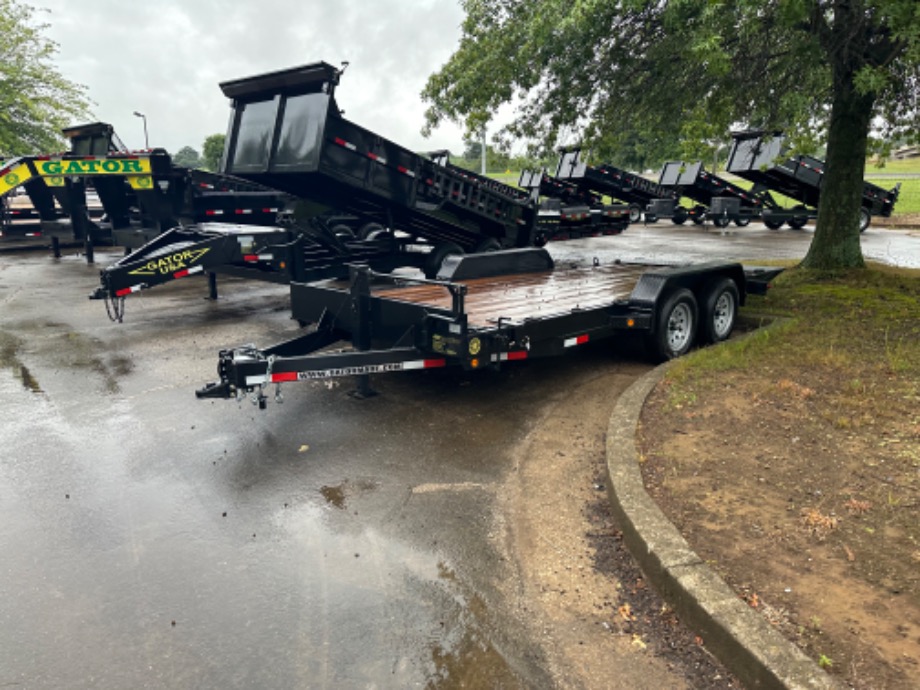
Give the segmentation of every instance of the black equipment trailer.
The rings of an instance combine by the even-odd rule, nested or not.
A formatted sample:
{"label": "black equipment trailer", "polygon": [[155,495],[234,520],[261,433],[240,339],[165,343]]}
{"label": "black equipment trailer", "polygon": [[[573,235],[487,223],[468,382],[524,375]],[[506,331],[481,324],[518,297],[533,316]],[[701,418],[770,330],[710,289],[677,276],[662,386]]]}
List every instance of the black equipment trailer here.
{"label": "black equipment trailer", "polygon": [[[583,344],[637,333],[644,335],[651,353],[660,360],[685,354],[696,342],[713,343],[726,339],[732,332],[738,309],[749,293],[766,292],[767,282],[782,269],[743,269],[740,264],[715,262],[691,266],[660,266],[616,263],[556,268],[545,249],[530,248],[447,258],[435,281],[375,273],[365,266],[351,266],[349,280],[291,284],[292,313],[299,322],[317,324],[316,329],[290,341],[264,349],[247,346],[219,352],[218,380],[197,391],[200,398],[231,398],[253,393],[253,401],[264,409],[266,402],[265,390],[271,383],[279,386],[274,397],[280,401],[280,383],[358,375],[359,393],[370,394],[368,374],[452,366],[473,370],[500,367],[503,363],[559,355]],[[352,347],[332,352],[328,347],[350,339]]]}
{"label": "black equipment trailer", "polygon": [[588,165],[581,160],[581,148],[564,148],[556,170],[555,178],[569,182],[581,189],[609,196],[629,204],[630,213],[629,220],[633,223],[638,222],[644,218],[646,222],[655,222],[658,218],[649,209],[649,205],[656,200],[678,199],[675,192],[643,177],[608,164],[593,166]]}
{"label": "black equipment trailer", "polygon": [[[769,229],[777,229],[786,223],[795,230],[803,227],[808,220],[816,217],[825,165],[823,161],[807,155],[788,156],[784,152],[784,138],[781,132],[750,131],[732,132],[733,142],[726,167],[727,171],[754,183],[751,192],[763,201],[762,220]],[[867,228],[873,215],[890,216],[898,197],[900,184],[889,191],[865,181],[859,220],[860,232]],[[790,209],[784,208],[770,195],[771,190],[801,203]]]}
{"label": "black equipment trailer", "polygon": [[740,227],[748,225],[751,220],[761,216],[764,206],[763,200],[753,193],[706,170],[702,162],[688,163],[681,161],[669,161],[664,164],[659,176],[659,185],[672,190],[680,197],[687,197],[699,203],[691,209],[684,208],[674,199],[654,199],[650,205],[650,212],[660,217],[670,217],[675,224],[682,224],[689,219],[698,225],[710,219],[717,227],[724,228],[732,221]]}

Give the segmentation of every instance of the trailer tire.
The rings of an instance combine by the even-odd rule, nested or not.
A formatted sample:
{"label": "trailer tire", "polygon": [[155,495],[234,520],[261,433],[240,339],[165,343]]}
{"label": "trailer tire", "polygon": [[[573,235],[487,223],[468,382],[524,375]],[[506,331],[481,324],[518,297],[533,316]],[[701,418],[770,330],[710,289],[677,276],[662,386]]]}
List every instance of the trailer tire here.
{"label": "trailer tire", "polygon": [[722,214],[722,215],[715,216],[712,220],[714,225],[719,228],[726,228],[730,224],[731,220],[727,215]]}
{"label": "trailer tire", "polygon": [[357,233],[357,237],[362,240],[367,239],[371,234],[385,229],[380,223],[372,222],[368,222],[360,227]]}
{"label": "trailer tire", "polygon": [[674,211],[671,219],[674,224],[681,225],[685,223],[689,216],[688,210],[682,207],[678,206]]}
{"label": "trailer tire", "polygon": [[735,217],[734,222],[737,227],[744,227],[748,226],[752,219],[748,216],[740,216],[736,218]]}
{"label": "trailer tire", "polygon": [[726,277],[714,281],[707,286],[702,296],[702,312],[699,333],[700,341],[705,344],[712,344],[724,341],[730,336],[734,328],[737,317],[740,301],[739,291],[735,281]]}
{"label": "trailer tire", "polygon": [[690,289],[680,288],[673,291],[666,296],[657,314],[654,332],[649,334],[648,343],[652,356],[659,362],[679,357],[689,351],[695,341],[698,318],[698,308],[696,299]]}
{"label": "trailer tire", "polygon": [[692,220],[695,224],[699,225],[703,225],[705,222],[705,216],[702,214],[698,215],[696,215],[692,216]]}
{"label": "trailer tire", "polygon": [[642,218],[642,208],[637,204],[629,204],[629,223],[638,223]]}
{"label": "trailer tire", "polygon": [[656,223],[658,220],[658,216],[655,214],[646,212],[645,215],[644,220],[646,224],[651,223]]}
{"label": "trailer tire", "polygon": [[353,239],[355,236],[354,232],[349,226],[342,224],[336,224],[329,230],[334,236],[340,239]]}
{"label": "trailer tire", "polygon": [[486,253],[500,251],[502,247],[499,241],[493,238],[489,238],[481,241],[474,249],[474,253]]}
{"label": "trailer tire", "polygon": [[808,219],[807,216],[794,216],[788,220],[788,224],[792,229],[799,230],[803,228],[807,223]]}
{"label": "trailer tire", "polygon": [[864,232],[868,227],[871,221],[871,213],[867,207],[861,207],[859,213],[859,229],[860,233]]}
{"label": "trailer tire", "polygon": [[776,230],[780,229],[784,221],[781,219],[776,219],[768,217],[764,217],[763,222],[766,227],[771,230]]}
{"label": "trailer tire", "polygon": [[445,242],[434,246],[426,258],[424,264],[424,270],[425,276],[429,279],[435,279],[440,269],[443,262],[448,256],[465,254],[463,250],[458,244],[450,242]]}

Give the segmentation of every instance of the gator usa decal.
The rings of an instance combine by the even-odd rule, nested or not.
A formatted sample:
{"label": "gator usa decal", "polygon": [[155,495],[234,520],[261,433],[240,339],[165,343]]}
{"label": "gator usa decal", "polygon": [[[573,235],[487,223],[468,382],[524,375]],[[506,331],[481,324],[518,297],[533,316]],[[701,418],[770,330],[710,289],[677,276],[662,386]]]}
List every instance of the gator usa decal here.
{"label": "gator usa decal", "polygon": [[131,275],[151,276],[171,274],[194,266],[211,249],[207,247],[199,249],[186,249],[149,260],[142,266],[128,272]]}

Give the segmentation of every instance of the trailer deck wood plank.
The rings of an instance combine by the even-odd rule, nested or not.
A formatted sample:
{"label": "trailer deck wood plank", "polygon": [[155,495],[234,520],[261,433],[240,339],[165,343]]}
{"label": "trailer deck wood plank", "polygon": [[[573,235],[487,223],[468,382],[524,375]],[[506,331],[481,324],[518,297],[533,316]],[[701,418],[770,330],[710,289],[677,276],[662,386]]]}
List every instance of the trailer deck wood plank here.
{"label": "trailer deck wood plank", "polygon": [[[574,311],[602,307],[628,298],[642,274],[649,272],[650,266],[609,265],[562,269],[543,272],[500,276],[458,281],[467,287],[465,309],[470,325],[481,327],[493,326],[501,319],[518,322],[533,319],[545,318]],[[426,284],[397,287],[375,288],[372,294],[378,298],[396,300],[450,311],[452,304],[451,294],[446,287]]]}

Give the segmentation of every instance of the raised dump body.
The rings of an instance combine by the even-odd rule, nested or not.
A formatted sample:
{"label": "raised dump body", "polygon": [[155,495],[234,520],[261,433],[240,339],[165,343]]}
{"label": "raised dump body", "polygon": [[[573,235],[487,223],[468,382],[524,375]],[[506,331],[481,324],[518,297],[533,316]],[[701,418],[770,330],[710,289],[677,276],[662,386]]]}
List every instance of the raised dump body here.
{"label": "raised dump body", "polygon": [[[659,184],[663,187],[674,190],[678,195],[688,197],[699,204],[690,210],[678,206],[673,212],[672,220],[679,225],[689,218],[698,224],[703,223],[709,217],[717,226],[726,227],[731,220],[740,226],[745,226],[753,219],[759,217],[764,205],[763,201],[751,192],[706,170],[702,162],[687,163],[682,161],[669,161],[664,164],[659,176]],[[652,210],[662,217],[668,215],[667,206],[673,202],[668,201],[662,202],[652,201]],[[658,209],[659,203],[665,208]]]}
{"label": "raised dump body", "polygon": [[[825,167],[824,161],[807,155],[788,156],[785,152],[785,137],[780,133],[756,130],[732,132],[733,143],[729,153],[727,171],[754,183],[752,190],[764,203],[764,221],[769,227],[778,228],[786,221],[793,227],[801,227],[807,217],[814,217],[820,198],[821,188]],[[860,230],[867,228],[872,215],[890,216],[898,197],[899,185],[889,191],[865,181],[860,216]],[[782,208],[768,192],[776,192],[800,202],[800,206],[788,211]]]}
{"label": "raised dump body", "polygon": [[222,83],[220,88],[232,101],[231,122],[224,155],[224,172],[282,190],[307,202],[306,215],[332,209],[375,221],[383,226],[437,244],[450,244],[468,252],[497,242],[501,247],[531,246],[536,233],[536,212],[526,192],[437,162],[402,147],[342,117],[333,94],[342,72],[323,61],[289,69]]}
{"label": "raised dump body", "polygon": [[543,170],[523,170],[519,178],[519,187],[530,190],[533,199],[538,202],[538,233],[536,245],[541,246],[548,241],[581,237],[619,234],[627,228],[629,223],[629,207],[622,204],[604,204],[600,195],[549,175]]}
{"label": "raised dump body", "polygon": [[555,177],[569,182],[579,187],[599,194],[606,195],[629,204],[630,210],[630,222],[639,222],[644,212],[647,222],[653,222],[658,219],[648,209],[650,203],[655,200],[664,199],[676,199],[675,192],[643,177],[607,164],[591,166],[582,161],[580,148],[564,149],[558,164]]}

